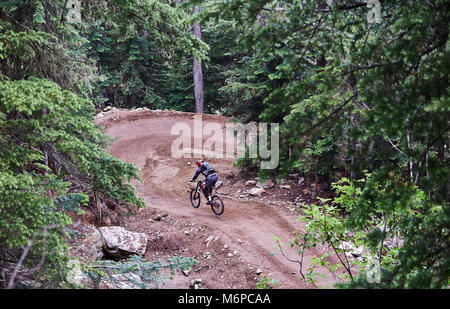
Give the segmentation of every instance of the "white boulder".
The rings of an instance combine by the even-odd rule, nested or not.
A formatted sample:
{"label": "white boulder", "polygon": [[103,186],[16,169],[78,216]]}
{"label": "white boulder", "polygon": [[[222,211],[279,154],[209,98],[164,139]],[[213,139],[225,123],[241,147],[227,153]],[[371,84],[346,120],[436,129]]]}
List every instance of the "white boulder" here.
{"label": "white boulder", "polygon": [[101,234],[103,242],[103,248],[109,255],[117,257],[125,257],[131,255],[131,254],[144,255],[146,251],[147,243],[148,239],[148,235],[144,233],[131,232],[119,226],[109,226],[107,227],[100,227],[99,230]]}

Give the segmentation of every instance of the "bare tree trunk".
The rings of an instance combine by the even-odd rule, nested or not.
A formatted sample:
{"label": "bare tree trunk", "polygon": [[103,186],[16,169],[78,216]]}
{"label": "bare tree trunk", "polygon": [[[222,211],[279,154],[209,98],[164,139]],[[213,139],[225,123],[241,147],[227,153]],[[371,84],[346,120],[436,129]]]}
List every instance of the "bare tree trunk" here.
{"label": "bare tree trunk", "polygon": [[102,221],[102,211],[101,202],[99,198],[98,192],[94,190],[94,200],[98,213],[99,223],[103,222]]}
{"label": "bare tree trunk", "polygon": [[[204,111],[204,105],[203,82],[202,66],[200,58],[198,59],[194,56],[193,72],[194,78],[194,93],[196,108],[196,112],[202,114]],[[201,39],[201,29],[199,24],[196,21],[193,26],[194,35],[200,39]],[[194,9],[194,14],[199,13],[199,8],[196,6]]]}

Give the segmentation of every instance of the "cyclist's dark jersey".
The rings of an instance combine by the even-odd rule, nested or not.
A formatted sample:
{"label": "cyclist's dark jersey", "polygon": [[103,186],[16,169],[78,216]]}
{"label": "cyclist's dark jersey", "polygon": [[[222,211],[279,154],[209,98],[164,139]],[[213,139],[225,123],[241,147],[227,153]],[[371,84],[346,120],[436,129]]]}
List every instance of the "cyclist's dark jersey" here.
{"label": "cyclist's dark jersey", "polygon": [[216,173],[216,171],[210,166],[205,162],[198,168],[193,178],[194,181],[199,175],[201,173],[206,177],[207,177]]}

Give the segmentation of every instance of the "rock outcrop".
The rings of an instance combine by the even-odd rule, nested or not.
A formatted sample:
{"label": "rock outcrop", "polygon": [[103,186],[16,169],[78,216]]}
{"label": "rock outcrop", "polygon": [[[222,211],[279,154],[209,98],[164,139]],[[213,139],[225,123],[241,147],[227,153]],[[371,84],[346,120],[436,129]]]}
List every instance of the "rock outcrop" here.
{"label": "rock outcrop", "polygon": [[148,235],[144,233],[140,233],[132,232],[127,230],[122,227],[116,226],[109,226],[107,227],[100,227],[99,230],[100,231],[103,243],[103,247],[105,251],[109,256],[119,258],[125,258],[132,254],[143,255],[145,254],[148,240]]}

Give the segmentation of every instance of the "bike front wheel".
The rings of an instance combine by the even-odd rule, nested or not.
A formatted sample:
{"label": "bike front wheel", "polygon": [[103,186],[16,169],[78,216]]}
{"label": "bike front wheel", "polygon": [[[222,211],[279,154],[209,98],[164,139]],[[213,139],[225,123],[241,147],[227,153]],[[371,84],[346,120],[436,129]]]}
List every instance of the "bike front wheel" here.
{"label": "bike front wheel", "polygon": [[200,192],[195,189],[192,189],[190,193],[190,198],[191,204],[194,208],[198,208],[200,205]]}
{"label": "bike front wheel", "polygon": [[224,204],[222,200],[219,196],[215,195],[214,195],[212,196],[211,197],[211,208],[213,212],[217,215],[221,215],[224,211]]}

